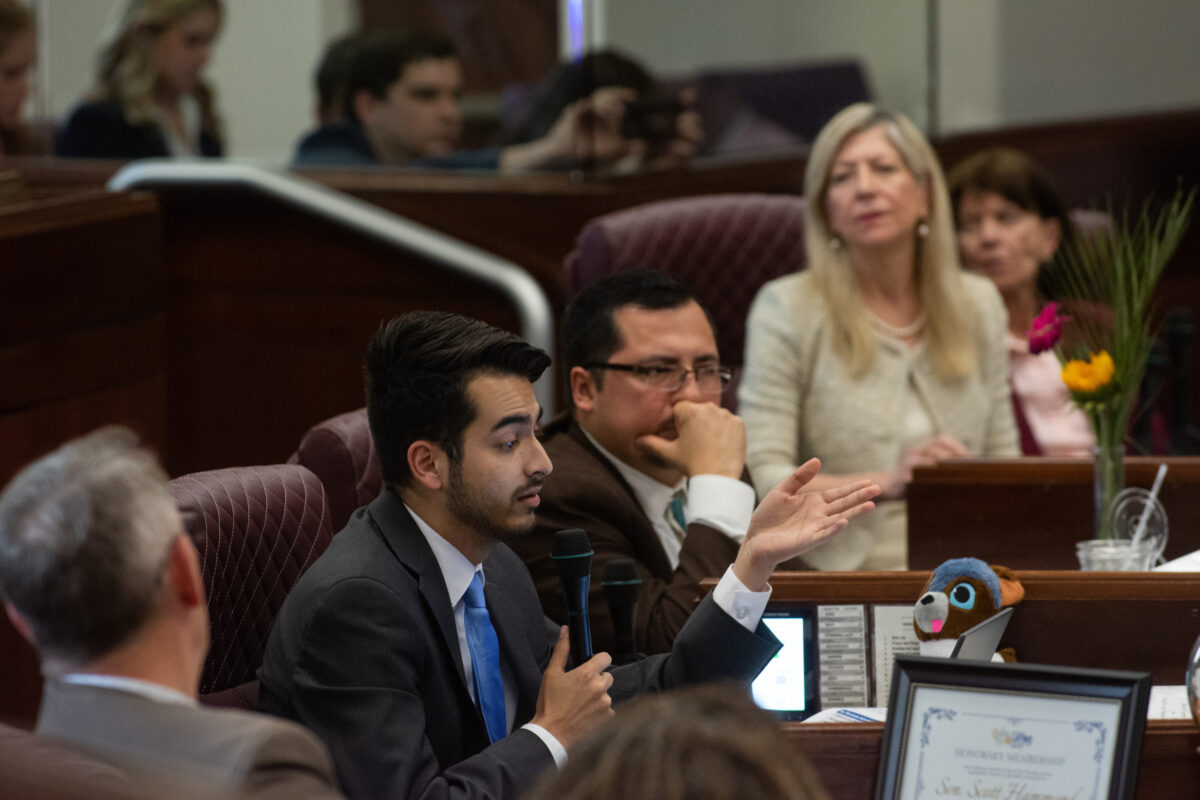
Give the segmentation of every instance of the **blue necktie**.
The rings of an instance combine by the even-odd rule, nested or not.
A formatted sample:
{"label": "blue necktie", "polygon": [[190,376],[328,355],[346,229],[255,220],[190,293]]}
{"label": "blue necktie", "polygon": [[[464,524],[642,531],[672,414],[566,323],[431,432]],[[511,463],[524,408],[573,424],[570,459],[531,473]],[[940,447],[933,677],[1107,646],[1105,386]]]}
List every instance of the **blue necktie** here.
{"label": "blue necktie", "polygon": [[464,612],[466,637],[471,657],[477,701],[485,721],[490,740],[495,742],[505,737],[507,725],[504,692],[500,668],[498,639],[486,607],[481,573],[477,571],[464,596]]}

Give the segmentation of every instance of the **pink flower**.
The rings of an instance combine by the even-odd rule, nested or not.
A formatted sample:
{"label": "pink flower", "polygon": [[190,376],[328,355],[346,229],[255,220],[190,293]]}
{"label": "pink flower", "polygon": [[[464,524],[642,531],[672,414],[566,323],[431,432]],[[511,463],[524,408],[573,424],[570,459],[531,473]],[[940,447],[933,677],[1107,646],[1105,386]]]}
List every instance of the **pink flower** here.
{"label": "pink flower", "polygon": [[1035,355],[1052,349],[1061,336],[1063,323],[1070,318],[1066,316],[1059,316],[1057,303],[1049,302],[1032,322],[1028,337],[1030,352]]}

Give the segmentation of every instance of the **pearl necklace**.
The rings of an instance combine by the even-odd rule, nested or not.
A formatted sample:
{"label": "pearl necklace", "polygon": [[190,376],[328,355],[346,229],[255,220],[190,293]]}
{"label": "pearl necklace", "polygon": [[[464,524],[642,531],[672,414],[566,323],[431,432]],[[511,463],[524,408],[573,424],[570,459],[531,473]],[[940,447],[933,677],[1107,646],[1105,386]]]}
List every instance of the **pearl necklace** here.
{"label": "pearl necklace", "polygon": [[866,308],[868,318],[872,326],[879,332],[892,338],[906,340],[915,336],[923,330],[926,322],[926,313],[922,310],[910,324],[903,326],[895,326],[883,320],[869,308]]}

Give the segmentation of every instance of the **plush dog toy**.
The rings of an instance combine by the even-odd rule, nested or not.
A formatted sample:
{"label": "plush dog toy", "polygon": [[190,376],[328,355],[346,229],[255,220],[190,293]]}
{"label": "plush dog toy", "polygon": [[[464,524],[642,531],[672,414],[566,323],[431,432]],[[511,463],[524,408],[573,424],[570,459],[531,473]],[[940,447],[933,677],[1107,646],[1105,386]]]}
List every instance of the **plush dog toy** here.
{"label": "plush dog toy", "polygon": [[[977,558],[957,558],[948,560],[936,568],[914,608],[914,630],[921,643],[921,654],[925,656],[949,656],[959,635],[1007,606],[1015,605],[1024,597],[1024,589],[1008,567],[992,566]],[[1016,661],[1010,647],[1000,652],[1003,661]]]}

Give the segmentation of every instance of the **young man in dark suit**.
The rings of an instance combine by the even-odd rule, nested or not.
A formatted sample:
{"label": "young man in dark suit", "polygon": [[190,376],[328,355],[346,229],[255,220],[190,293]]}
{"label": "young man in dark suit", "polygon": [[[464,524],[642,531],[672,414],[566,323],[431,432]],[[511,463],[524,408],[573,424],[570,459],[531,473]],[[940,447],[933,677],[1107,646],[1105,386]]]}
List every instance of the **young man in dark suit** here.
{"label": "young man in dark suit", "polygon": [[547,615],[556,620],[565,620],[564,598],[549,553],[555,531],[575,527],[587,530],[593,546],[590,609],[593,638],[598,649],[615,647],[613,624],[602,585],[605,565],[616,559],[632,559],[641,582],[633,631],[640,652],[667,652],[704,593],[700,581],[722,576],[733,562],[746,534],[756,502],[754,489],[744,480],[746,441],[742,420],[719,405],[731,373],[721,365],[710,319],[688,289],[666,273],[636,269],[607,276],[585,287],[568,305],[560,331],[572,409],[546,425],[541,439],[557,470],[546,482],[534,532],[513,545],[532,573]]}
{"label": "young man in dark suit", "polygon": [[359,510],[292,590],[275,622],[261,671],[261,708],[308,724],[329,745],[347,794],[362,798],[514,797],[526,790],[584,734],[612,713],[611,703],[634,694],[714,679],[750,680],[776,651],[779,644],[759,622],[773,566],[839,531],[849,518],[868,511],[877,488],[865,482],[820,495],[800,491],[819,468],[813,461],[764,501],[729,575],[692,616],[670,653],[609,671],[611,658],[602,652],[567,671],[567,632],[545,619],[529,574],[507,544],[529,533],[551,463],[535,434],[540,412],[532,387],[549,363],[549,356],[513,335],[453,314],[414,311],[386,323],[372,340],[366,359],[368,416],[386,487],[375,501]]}
{"label": "young man in dark suit", "polygon": [[[37,726],[39,735],[56,739],[119,769],[129,778],[133,796],[193,798],[340,798],[327,751],[311,733],[295,724],[254,713],[197,706],[196,693],[209,640],[209,622],[198,556],[167,488],[167,476],[129,430],[110,427],[70,442],[21,471],[0,496],[0,586],[9,618],[38,651],[46,680]],[[57,786],[56,764],[46,763],[42,772],[49,791]]]}

